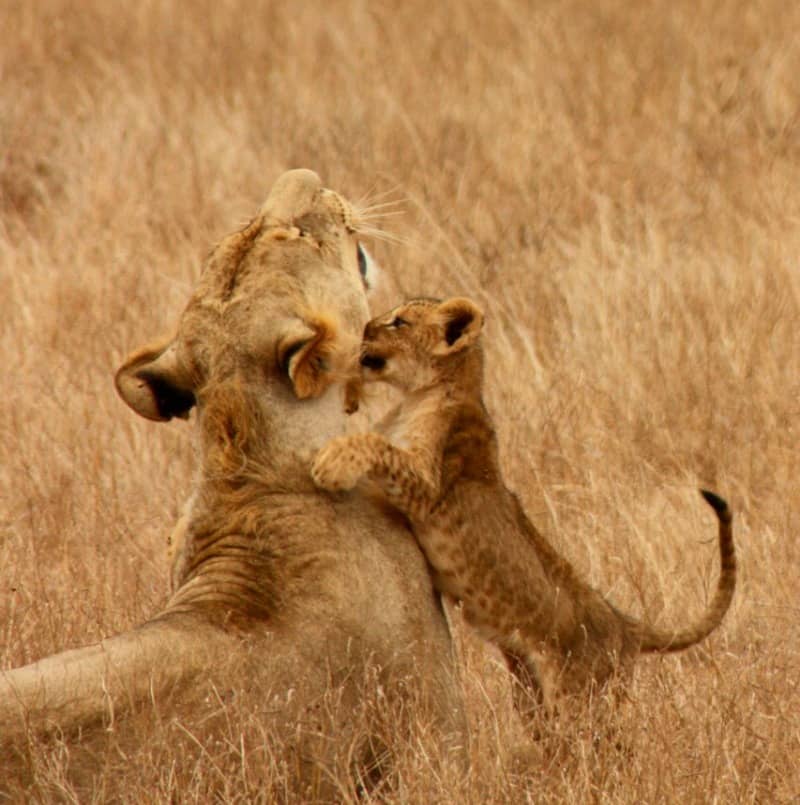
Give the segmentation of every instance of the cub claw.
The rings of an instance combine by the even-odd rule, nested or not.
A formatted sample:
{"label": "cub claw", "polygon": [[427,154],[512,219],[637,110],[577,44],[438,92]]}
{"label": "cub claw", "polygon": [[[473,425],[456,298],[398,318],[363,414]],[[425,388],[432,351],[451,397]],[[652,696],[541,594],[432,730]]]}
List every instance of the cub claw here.
{"label": "cub claw", "polygon": [[311,471],[312,479],[317,486],[328,491],[343,491],[353,489],[367,472],[368,468],[365,463],[363,452],[350,438],[345,437],[333,440],[320,450],[313,463]]}

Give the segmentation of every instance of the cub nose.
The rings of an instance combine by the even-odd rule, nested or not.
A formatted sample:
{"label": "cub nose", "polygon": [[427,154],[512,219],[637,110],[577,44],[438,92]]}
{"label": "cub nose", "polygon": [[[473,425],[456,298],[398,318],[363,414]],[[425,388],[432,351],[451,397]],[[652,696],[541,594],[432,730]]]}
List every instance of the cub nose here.
{"label": "cub nose", "polygon": [[386,365],[386,360],[382,356],[366,353],[360,358],[360,363],[363,367],[377,371],[382,370]]}

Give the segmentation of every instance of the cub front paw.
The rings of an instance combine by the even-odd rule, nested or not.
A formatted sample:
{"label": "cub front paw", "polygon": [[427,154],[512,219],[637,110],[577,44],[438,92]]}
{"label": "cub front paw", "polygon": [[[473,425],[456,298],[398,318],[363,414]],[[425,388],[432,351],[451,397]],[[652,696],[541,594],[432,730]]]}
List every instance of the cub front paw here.
{"label": "cub front paw", "polygon": [[341,491],[353,489],[369,470],[369,462],[364,450],[364,446],[359,443],[356,437],[342,437],[331,441],[319,451],[313,463],[311,471],[312,479],[318,487],[331,491]]}

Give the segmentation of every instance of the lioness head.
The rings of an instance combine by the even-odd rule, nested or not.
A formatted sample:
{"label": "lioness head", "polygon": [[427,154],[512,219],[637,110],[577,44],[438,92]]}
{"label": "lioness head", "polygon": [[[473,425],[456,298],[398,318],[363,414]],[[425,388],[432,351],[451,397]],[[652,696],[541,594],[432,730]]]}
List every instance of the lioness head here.
{"label": "lioness head", "polygon": [[369,322],[365,328],[360,360],[364,380],[386,382],[408,391],[415,391],[440,382],[442,378],[464,354],[478,342],[483,323],[483,313],[471,299],[457,297],[443,301],[428,299],[416,299],[399,306]]}
{"label": "lioness head", "polygon": [[[135,412],[157,422],[185,416],[197,404],[208,442],[233,443],[243,450],[248,440],[294,442],[309,447],[339,431],[341,420],[337,406],[322,402],[342,366],[352,362],[368,312],[365,291],[370,264],[358,238],[359,215],[340,195],[322,187],[319,177],[309,170],[294,170],[279,178],[259,212],[243,229],[223,239],[207,258],[196,288],[180,318],[174,336],[158,340],[130,354],[114,378],[120,396]],[[281,411],[291,412],[291,422],[283,422]],[[269,421],[281,420],[281,428],[270,428]],[[297,407],[296,400],[309,400],[309,405]]]}

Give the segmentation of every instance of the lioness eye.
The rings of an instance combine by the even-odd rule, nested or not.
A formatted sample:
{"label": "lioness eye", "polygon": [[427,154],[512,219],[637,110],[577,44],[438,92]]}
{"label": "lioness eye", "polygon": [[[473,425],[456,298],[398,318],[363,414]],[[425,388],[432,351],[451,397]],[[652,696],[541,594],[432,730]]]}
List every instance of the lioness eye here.
{"label": "lioness eye", "polygon": [[358,266],[362,279],[366,281],[368,270],[368,262],[366,254],[361,244],[357,244],[357,252]]}
{"label": "lioness eye", "polygon": [[390,327],[398,328],[408,324],[406,320],[399,316],[396,316],[389,324]]}

